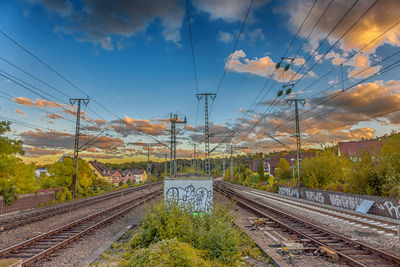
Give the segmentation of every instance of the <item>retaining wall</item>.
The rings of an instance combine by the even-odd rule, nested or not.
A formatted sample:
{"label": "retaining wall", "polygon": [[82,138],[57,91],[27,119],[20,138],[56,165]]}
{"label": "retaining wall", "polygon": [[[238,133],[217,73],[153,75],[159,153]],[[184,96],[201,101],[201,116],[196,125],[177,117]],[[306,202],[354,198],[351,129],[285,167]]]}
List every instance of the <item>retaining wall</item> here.
{"label": "retaining wall", "polygon": [[[363,200],[371,200],[375,202],[371,208],[368,213],[380,216],[388,217],[396,219],[400,219],[400,199],[382,197],[363,195],[354,194],[338,192],[317,190],[305,188],[300,188],[300,198],[316,202],[339,207],[347,209],[356,210],[357,208]],[[292,197],[296,197],[298,194],[298,187],[292,187],[280,186],[278,190],[279,194]]]}
{"label": "retaining wall", "polygon": [[51,201],[55,198],[55,193],[57,193],[53,191],[51,192],[41,192],[34,194],[25,194],[19,195],[17,200],[13,200],[15,201],[10,205],[5,205],[2,197],[0,197],[0,214],[3,214],[12,212],[19,211],[36,207],[41,204],[45,204]]}

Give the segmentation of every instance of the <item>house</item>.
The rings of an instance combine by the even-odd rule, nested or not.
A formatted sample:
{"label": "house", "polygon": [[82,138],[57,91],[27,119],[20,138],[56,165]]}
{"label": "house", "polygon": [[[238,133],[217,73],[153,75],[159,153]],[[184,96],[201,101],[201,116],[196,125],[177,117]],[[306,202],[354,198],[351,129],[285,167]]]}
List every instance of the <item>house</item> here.
{"label": "house", "polygon": [[111,176],[112,178],[112,183],[117,184],[119,184],[122,180],[122,176],[121,172],[118,171],[118,170],[114,170],[116,171],[113,171]]}
{"label": "house", "polygon": [[258,172],[259,165],[260,165],[262,161],[264,172],[264,173],[268,173],[270,172],[270,168],[269,163],[266,159],[253,159],[252,163],[251,164],[251,170],[254,172]]}
{"label": "house", "polygon": [[47,176],[51,176],[50,175],[47,168],[36,168],[35,171],[35,177],[38,178],[42,175],[40,174],[43,174]]}
{"label": "house", "polygon": [[[269,169],[268,173],[269,173],[274,176],[275,176],[277,168],[278,165],[281,158],[283,158],[288,162],[289,166],[295,166],[295,165],[297,161],[297,153],[295,152],[291,152],[283,155],[279,155],[271,156],[269,160],[266,161],[266,165],[267,165]],[[316,153],[314,152],[302,152],[302,159],[307,158],[314,157]]]}
{"label": "house", "polygon": [[338,145],[338,154],[339,156],[343,156],[348,155],[353,162],[358,161],[361,159],[361,154],[365,151],[371,154],[375,154],[375,153],[379,152],[380,149],[382,145],[382,143],[378,141],[380,140],[374,139],[370,140],[353,141],[345,142],[339,142]]}
{"label": "house", "polygon": [[133,173],[135,180],[135,182],[138,183],[142,182],[143,183],[147,181],[147,174],[145,170],[141,169],[136,169],[132,171],[134,172]]}
{"label": "house", "polygon": [[111,170],[106,167],[103,163],[99,162],[96,160],[92,161],[88,161],[90,168],[97,177],[102,178],[108,182],[111,183],[112,181],[112,174]]}
{"label": "house", "polygon": [[134,171],[132,171],[128,169],[129,170],[125,170],[121,171],[122,176],[122,180],[125,184],[129,180],[134,183],[135,183],[135,178],[133,172]]}

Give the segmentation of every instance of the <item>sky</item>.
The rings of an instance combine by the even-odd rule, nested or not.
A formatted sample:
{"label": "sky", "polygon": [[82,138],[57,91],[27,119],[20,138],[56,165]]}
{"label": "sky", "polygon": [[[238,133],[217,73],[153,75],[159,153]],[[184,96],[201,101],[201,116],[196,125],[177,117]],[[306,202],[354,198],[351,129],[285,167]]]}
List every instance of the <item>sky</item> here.
{"label": "sky", "polygon": [[[195,143],[201,156],[204,151],[204,98],[198,101],[195,93],[217,93],[215,100],[209,99],[211,149],[233,133],[229,144],[244,147],[236,152],[269,152],[295,147],[294,105],[288,106],[287,99],[305,99],[305,105],[299,105],[301,135],[303,147],[317,147],[322,144],[373,138],[396,131],[400,122],[399,66],[400,52],[400,2],[396,0],[291,0],[283,1],[261,0],[162,0],[134,1],[114,0],[12,0],[0,2],[0,120],[10,120],[12,131],[8,136],[23,141],[25,154],[22,158],[27,162],[52,163],[60,157],[73,152],[76,116],[76,105],[69,105],[69,98],[90,98],[88,105],[82,105],[81,136],[81,157],[109,162],[120,162],[146,159],[148,145],[153,159],[163,160],[169,149],[160,142],[168,145],[171,113],[187,119],[187,124],[178,126],[178,157],[192,157]],[[227,152],[227,144],[223,143],[214,151],[212,156],[220,156]],[[189,25],[191,32],[194,56],[191,48]]]}

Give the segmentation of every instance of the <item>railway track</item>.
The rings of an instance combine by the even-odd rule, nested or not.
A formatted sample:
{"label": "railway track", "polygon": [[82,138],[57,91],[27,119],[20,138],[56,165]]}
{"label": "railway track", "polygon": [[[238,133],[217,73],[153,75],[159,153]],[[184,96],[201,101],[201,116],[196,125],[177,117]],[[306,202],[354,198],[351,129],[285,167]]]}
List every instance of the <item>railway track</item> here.
{"label": "railway track", "polygon": [[242,186],[232,185],[228,185],[232,188],[240,190],[244,193],[247,194],[264,198],[269,201],[276,203],[278,205],[283,203],[291,207],[297,208],[301,210],[309,211],[337,219],[346,222],[353,224],[357,224],[378,232],[380,234],[386,234],[389,236],[393,236],[398,234],[398,230],[399,224],[391,222],[377,218],[373,218],[359,214],[355,215],[354,213],[343,211],[339,211],[335,209],[305,203],[272,195],[268,193],[264,193],[249,189]]}
{"label": "railway track", "polygon": [[162,190],[161,189],[151,192],[142,194],[139,196],[90,215],[52,230],[48,232],[22,242],[2,250],[0,250],[0,263],[2,259],[18,259],[22,260],[22,266],[30,266],[53,253],[57,250],[76,240],[82,236],[95,229],[122,216],[133,209],[153,199],[162,194]]}
{"label": "railway track", "polygon": [[[31,211],[14,214],[11,216],[5,216],[4,218],[0,218],[0,232],[4,232],[18,227],[24,225],[34,222],[63,213],[83,207],[106,201],[112,199],[135,192],[145,189],[149,185],[140,186],[117,191],[92,197],[79,200],[73,202],[69,202],[51,206],[43,208],[35,209]],[[151,185],[157,185],[163,182],[156,182]]]}
{"label": "railway track", "polygon": [[295,235],[299,237],[300,242],[305,243],[308,247],[312,246],[316,248],[323,246],[329,249],[338,255],[339,259],[344,262],[353,266],[400,266],[400,257],[395,256],[357,241],[353,240],[338,233],[333,232],[313,223],[307,222],[302,219],[295,216],[279,210],[264,203],[257,202],[242,194],[232,190],[222,183],[217,181],[215,189],[219,192],[236,201],[237,204],[250,212],[267,219],[278,228]]}

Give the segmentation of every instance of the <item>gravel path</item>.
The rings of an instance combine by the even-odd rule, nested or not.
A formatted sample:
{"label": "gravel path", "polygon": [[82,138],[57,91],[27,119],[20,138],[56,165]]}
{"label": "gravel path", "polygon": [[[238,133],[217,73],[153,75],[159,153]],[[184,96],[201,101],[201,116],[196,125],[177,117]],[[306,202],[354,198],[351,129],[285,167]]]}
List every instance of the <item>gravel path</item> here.
{"label": "gravel path", "polygon": [[[128,195],[124,194],[123,198],[115,198],[86,207],[71,211],[36,222],[26,225],[21,226],[15,229],[0,233],[0,250],[5,248],[23,241],[27,239],[32,238],[39,235],[51,230],[55,228],[83,217],[89,215],[116,204],[127,200],[135,197],[141,194],[142,190],[133,192]],[[163,185],[158,185],[151,188],[161,188]],[[143,190],[143,192],[147,192],[147,190]]]}

